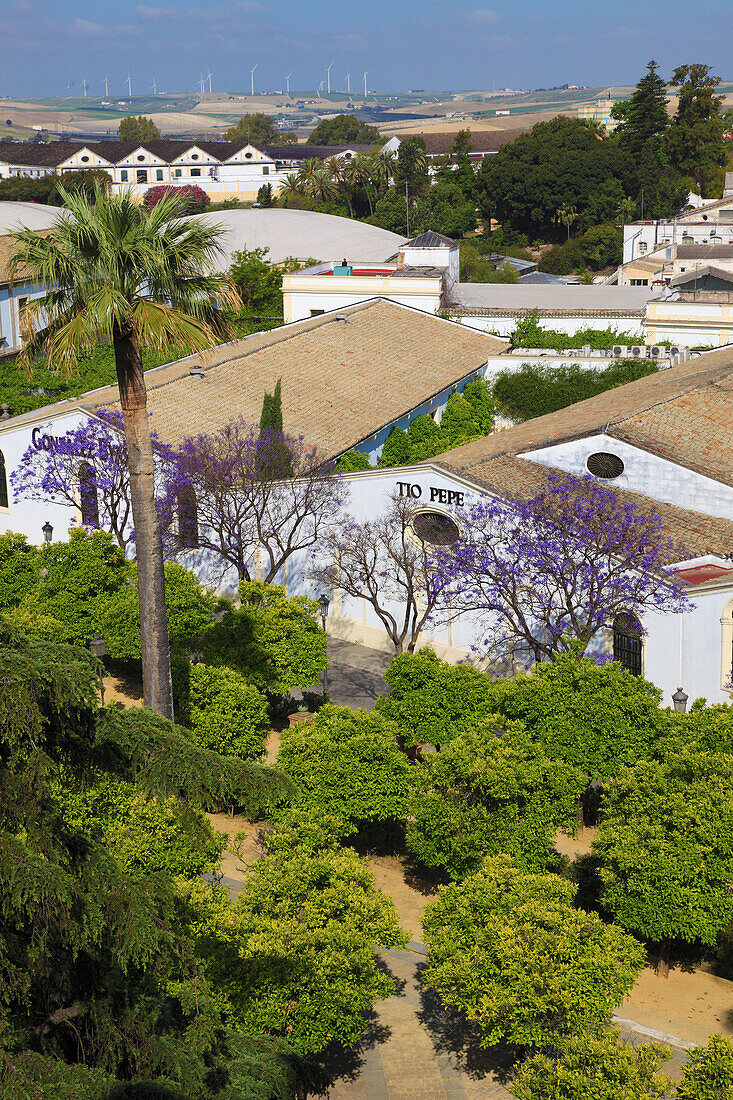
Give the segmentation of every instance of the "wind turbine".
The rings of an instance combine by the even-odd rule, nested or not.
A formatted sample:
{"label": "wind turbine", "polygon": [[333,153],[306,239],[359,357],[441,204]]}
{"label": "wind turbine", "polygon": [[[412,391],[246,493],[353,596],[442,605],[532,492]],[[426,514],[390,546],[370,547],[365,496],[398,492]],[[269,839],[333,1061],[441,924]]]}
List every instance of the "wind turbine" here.
{"label": "wind turbine", "polygon": [[350,94],[350,73],[347,72],[345,77],[346,81],[346,89]]}
{"label": "wind turbine", "polygon": [[365,71],[363,75],[364,87],[364,97],[366,100],[367,94],[367,79],[368,71]]}
{"label": "wind turbine", "polygon": [[251,81],[251,96],[254,97],[254,73],[257,67],[257,64],[255,64],[250,71]]}
{"label": "wind turbine", "polygon": [[331,91],[330,84],[330,80],[331,70],[333,66],[332,62],[327,68],[327,91],[329,95]]}
{"label": "wind turbine", "polygon": [[105,88],[105,98],[108,98],[109,94],[108,89],[108,76],[109,75],[105,74],[104,82]]}
{"label": "wind turbine", "polygon": [[127,74],[126,82],[128,86],[128,95],[131,99],[132,98],[131,87],[131,79],[130,74],[128,69],[128,76]]}
{"label": "wind turbine", "polygon": [[158,94],[157,93],[157,88],[156,79],[154,76],[153,81],[151,87],[154,95]]}
{"label": "wind turbine", "polygon": [[87,98],[87,93],[88,83],[86,79],[82,77],[82,82],[83,96]]}
{"label": "wind turbine", "polygon": [[288,97],[290,96],[290,79],[293,74],[292,70],[286,77],[286,89]]}
{"label": "wind turbine", "polygon": [[208,89],[209,93],[212,93],[212,74],[209,70],[209,72],[206,79],[208,80],[209,87]]}
{"label": "wind turbine", "polygon": [[205,84],[205,79],[202,72],[198,82],[199,92],[202,96],[204,94]]}

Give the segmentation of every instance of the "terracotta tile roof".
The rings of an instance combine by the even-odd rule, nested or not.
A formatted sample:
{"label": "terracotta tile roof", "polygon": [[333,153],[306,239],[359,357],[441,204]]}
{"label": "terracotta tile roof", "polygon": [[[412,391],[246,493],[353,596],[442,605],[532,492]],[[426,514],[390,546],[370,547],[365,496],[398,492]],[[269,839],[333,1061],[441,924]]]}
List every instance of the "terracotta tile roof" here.
{"label": "terracotta tile roof", "polygon": [[[301,436],[334,457],[369,437],[440,392],[479,370],[490,357],[507,349],[506,342],[412,308],[381,299],[373,299],[342,310],[288,325],[219,347],[208,357],[195,356],[145,373],[151,424],[164,441],[174,444],[188,436],[213,432],[240,415],[254,424],[259,421],[263,396],[281,378],[284,431]],[[106,387],[73,400],[3,422],[3,429],[82,405],[94,409],[118,404],[117,387]],[[203,377],[190,376],[191,368],[203,369]]]}
{"label": "terracotta tile roof", "polygon": [[[0,237],[0,285],[7,285],[10,281],[10,260],[17,250],[17,246],[13,238],[10,234],[2,234]],[[21,266],[16,270],[15,282],[16,284],[25,280],[29,277],[30,273],[26,267]],[[51,232],[51,228],[36,231],[39,236],[44,236]]]}
{"label": "terracotta tile roof", "polygon": [[[471,130],[470,139],[474,153],[495,152],[503,145],[511,142],[525,131],[517,129],[507,129],[509,130],[485,131],[479,131]],[[451,151],[457,134],[453,132],[429,131],[418,134],[424,139],[428,155],[445,154]],[[416,135],[404,134],[405,138]],[[465,127],[470,129],[470,123]]]}
{"label": "terracotta tile roof", "polygon": [[733,485],[733,347],[725,347],[603,393],[555,412],[528,421],[457,448],[441,458],[468,474],[486,460],[502,455],[517,455],[570,440],[602,432],[729,485]]}
{"label": "terracotta tile roof", "polygon": [[[733,521],[714,517],[658,501],[641,494],[613,487],[623,501],[633,504],[643,513],[657,515],[662,522],[665,534],[673,546],[682,552],[670,556],[670,561],[683,560],[713,554],[722,556],[733,553]],[[556,468],[544,466],[525,458],[504,454],[474,463],[470,468],[470,479],[498,496],[506,498],[527,496],[546,485],[551,475],[567,478],[573,476]],[[452,462],[455,451],[432,461],[451,472],[468,472]]]}

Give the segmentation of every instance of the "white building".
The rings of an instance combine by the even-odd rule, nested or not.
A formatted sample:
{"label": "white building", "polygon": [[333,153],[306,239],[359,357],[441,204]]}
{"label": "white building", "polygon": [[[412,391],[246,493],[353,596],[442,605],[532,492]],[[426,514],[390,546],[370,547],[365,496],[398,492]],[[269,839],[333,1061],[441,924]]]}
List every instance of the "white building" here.
{"label": "white building", "polygon": [[245,142],[203,141],[195,142],[167,139],[155,139],[144,143],[109,141],[84,143],[59,141],[46,144],[0,142],[0,180],[20,176],[33,178],[70,171],[96,168],[107,172],[111,179],[113,192],[125,189],[140,197],[151,187],[158,185],[198,185],[215,201],[234,199],[254,201],[260,187],[270,182],[276,195],[285,176],[299,169],[304,160],[337,157],[347,160],[371,147],[360,145],[326,147],[322,146],[293,145],[258,148]]}
{"label": "white building", "polygon": [[[0,358],[17,352],[21,349],[23,342],[20,319],[20,313],[23,307],[28,301],[42,296],[46,289],[32,281],[23,267],[19,268],[11,281],[10,260],[16,249],[13,239],[8,235],[1,235],[0,240]],[[3,401],[1,383],[0,385],[0,405]]]}
{"label": "white building", "polygon": [[372,259],[346,253],[344,262],[332,261],[283,276],[285,321],[297,320],[368,299],[377,295],[433,313],[441,312],[464,325],[505,337],[511,334],[519,320],[535,310],[542,325],[571,335],[584,327],[609,327],[638,336],[643,341],[646,302],[658,291],[649,287],[623,287],[602,285],[465,283],[460,282],[460,243],[429,230],[403,245],[388,262],[377,263]]}
{"label": "white building", "polygon": [[727,173],[723,197],[719,200],[708,202],[673,219],[653,221],[637,221],[623,226],[623,264],[649,254],[666,245],[733,245],[733,173]]}
{"label": "white building", "polygon": [[[409,492],[417,513],[436,513],[460,526],[466,507],[486,494],[512,500],[545,485],[549,473],[595,477],[646,512],[656,512],[679,552],[672,566],[687,581],[695,609],[682,616],[646,614],[644,642],[634,649],[626,635],[610,628],[601,643],[659,686],[666,704],[681,685],[691,699],[703,695],[710,702],[726,701],[733,658],[733,425],[733,354],[721,349],[551,414],[481,438],[419,465],[341,475],[349,491],[348,512],[357,519],[373,518],[388,507],[392,493]],[[193,357],[147,373],[151,422],[163,441],[173,444],[200,432],[214,432],[239,414],[252,424],[258,421],[263,392],[282,379],[284,428],[335,457],[355,447],[375,461],[393,425],[404,427],[423,412],[439,420],[449,396],[501,358],[505,347],[491,337],[403,305],[374,299],[220,347],[210,358]],[[67,506],[8,500],[7,481],[28,446],[51,448],[55,438],[99,409],[117,405],[117,389],[112,387],[0,422],[0,530],[20,531],[39,543],[44,522],[51,522],[58,538],[79,515]],[[333,592],[328,630],[341,638],[387,649],[386,634],[369,606]],[[478,637],[469,615],[447,626],[437,621],[421,638],[450,660],[462,659]],[[291,559],[280,578],[291,593],[312,592],[306,554]],[[206,556],[189,551],[186,560],[204,579],[210,575]],[[220,583],[223,591],[234,591],[235,577]]]}

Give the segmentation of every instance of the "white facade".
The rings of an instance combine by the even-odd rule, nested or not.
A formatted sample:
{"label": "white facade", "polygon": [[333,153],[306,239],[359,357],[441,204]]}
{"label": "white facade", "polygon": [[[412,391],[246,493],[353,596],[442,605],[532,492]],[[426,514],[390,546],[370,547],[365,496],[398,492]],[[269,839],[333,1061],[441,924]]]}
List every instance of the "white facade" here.
{"label": "white facade", "polygon": [[45,288],[37,284],[31,284],[21,280],[11,287],[9,283],[0,283],[0,358],[9,354],[16,353],[21,349],[23,341],[21,333],[20,312],[27,301],[42,297],[45,293]]}

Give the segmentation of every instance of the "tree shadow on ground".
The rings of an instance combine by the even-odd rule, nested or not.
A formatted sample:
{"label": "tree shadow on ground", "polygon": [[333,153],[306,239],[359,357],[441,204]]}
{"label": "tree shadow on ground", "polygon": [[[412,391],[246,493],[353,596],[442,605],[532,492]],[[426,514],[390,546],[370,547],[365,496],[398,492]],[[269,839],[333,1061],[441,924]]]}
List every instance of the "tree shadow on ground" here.
{"label": "tree shadow on ground", "polygon": [[[418,1016],[428,1032],[438,1055],[451,1055],[459,1071],[473,1079],[480,1079],[491,1074],[504,1086],[514,1079],[514,1067],[523,1054],[521,1048],[507,1044],[501,1044],[487,1048],[480,1046],[480,1032],[477,1026],[466,1019],[464,1013],[445,1007],[436,992],[423,985],[420,992],[421,1007],[418,1011]],[[419,977],[427,964],[420,964],[418,971]]]}
{"label": "tree shadow on ground", "polygon": [[355,1081],[363,1069],[366,1052],[388,1041],[391,1034],[390,1028],[380,1023],[374,1011],[364,1012],[364,1018],[366,1023],[365,1030],[359,1042],[351,1046],[345,1046],[336,1042],[331,1044],[315,1059],[334,1083],[336,1080]]}

